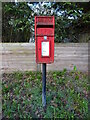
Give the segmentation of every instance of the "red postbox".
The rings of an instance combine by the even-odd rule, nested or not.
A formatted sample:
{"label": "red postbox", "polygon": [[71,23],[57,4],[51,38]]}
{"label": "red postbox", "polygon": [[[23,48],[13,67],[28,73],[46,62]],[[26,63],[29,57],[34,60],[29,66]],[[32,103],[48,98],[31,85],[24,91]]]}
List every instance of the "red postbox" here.
{"label": "red postbox", "polygon": [[36,62],[39,63],[49,63],[47,64],[52,63],[54,62],[54,31],[55,23],[54,16],[35,16],[35,38],[36,54]]}

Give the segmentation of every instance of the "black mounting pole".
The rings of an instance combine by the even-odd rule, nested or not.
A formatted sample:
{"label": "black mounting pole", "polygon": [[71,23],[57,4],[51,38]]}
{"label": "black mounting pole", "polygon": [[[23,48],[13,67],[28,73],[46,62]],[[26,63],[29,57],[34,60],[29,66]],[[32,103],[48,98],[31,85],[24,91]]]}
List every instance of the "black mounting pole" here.
{"label": "black mounting pole", "polygon": [[46,63],[43,63],[42,66],[42,102],[44,108],[46,105]]}

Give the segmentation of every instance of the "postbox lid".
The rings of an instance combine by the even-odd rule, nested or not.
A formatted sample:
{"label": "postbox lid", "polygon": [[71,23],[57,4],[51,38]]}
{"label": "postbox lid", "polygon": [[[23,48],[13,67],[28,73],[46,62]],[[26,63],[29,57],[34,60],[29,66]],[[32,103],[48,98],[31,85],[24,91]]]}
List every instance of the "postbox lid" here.
{"label": "postbox lid", "polygon": [[54,25],[54,16],[36,16],[36,24],[39,25]]}

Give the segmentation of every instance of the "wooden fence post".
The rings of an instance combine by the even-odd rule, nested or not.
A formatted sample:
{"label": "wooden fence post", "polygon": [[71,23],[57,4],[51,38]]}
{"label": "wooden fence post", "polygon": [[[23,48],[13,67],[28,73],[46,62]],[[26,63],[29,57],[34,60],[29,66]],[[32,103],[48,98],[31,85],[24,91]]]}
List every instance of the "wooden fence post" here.
{"label": "wooden fence post", "polygon": [[37,64],[37,71],[41,72],[41,64]]}

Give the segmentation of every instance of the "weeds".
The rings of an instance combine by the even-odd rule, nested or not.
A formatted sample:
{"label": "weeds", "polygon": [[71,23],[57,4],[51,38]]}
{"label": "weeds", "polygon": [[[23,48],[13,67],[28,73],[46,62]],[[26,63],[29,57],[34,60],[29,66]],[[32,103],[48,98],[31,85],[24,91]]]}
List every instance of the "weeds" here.
{"label": "weeds", "polygon": [[88,116],[88,75],[84,73],[78,72],[75,66],[74,69],[74,70],[70,72],[69,72],[65,69],[62,71],[48,72],[47,75],[46,97],[47,103],[46,110],[45,112],[42,106],[42,76],[41,72],[31,72],[26,71],[25,73],[19,72],[20,71],[14,73],[8,74],[3,74],[2,77],[2,87],[3,107],[3,118],[29,118],[27,119],[34,118],[52,118],[56,119],[57,118],[66,119],[83,118],[87,118]]}

